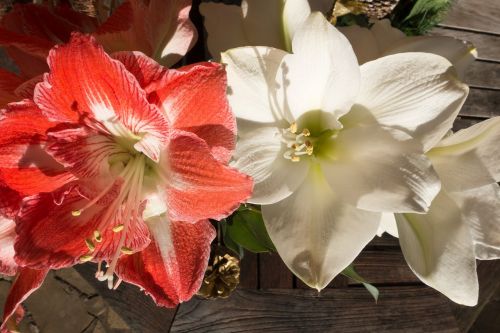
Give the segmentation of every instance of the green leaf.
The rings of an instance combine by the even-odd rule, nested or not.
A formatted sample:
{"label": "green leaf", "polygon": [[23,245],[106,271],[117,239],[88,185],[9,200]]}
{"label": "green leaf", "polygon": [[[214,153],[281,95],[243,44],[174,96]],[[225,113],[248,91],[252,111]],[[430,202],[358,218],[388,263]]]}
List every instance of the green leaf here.
{"label": "green leaf", "polygon": [[220,221],[221,229],[223,237],[223,241],[225,246],[236,254],[237,254],[240,259],[242,259],[244,255],[244,251],[242,247],[231,239],[232,238],[228,236],[227,229],[227,222],[224,218],[224,220]]}
{"label": "green leaf", "polygon": [[246,207],[239,210],[233,214],[231,221],[227,222],[224,241],[226,242],[226,236],[231,241],[248,250],[255,253],[276,251],[276,250],[266,230],[260,211],[252,207]]}
{"label": "green leaf", "polygon": [[401,0],[394,10],[391,16],[391,21],[393,25],[409,35],[422,35],[426,33],[442,21],[453,1],[454,0]]}
{"label": "green leaf", "polygon": [[353,265],[351,263],[342,273],[343,275],[354,280],[359,283],[362,283],[363,285],[372,296],[375,300],[376,303],[378,300],[379,294],[379,290],[374,286],[368,282],[356,272]]}

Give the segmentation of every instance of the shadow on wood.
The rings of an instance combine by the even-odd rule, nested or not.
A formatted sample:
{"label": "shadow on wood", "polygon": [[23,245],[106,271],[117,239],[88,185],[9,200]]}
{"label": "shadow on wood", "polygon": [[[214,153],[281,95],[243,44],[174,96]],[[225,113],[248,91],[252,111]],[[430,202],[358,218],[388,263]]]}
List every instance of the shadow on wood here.
{"label": "shadow on wood", "polygon": [[264,332],[392,332],[426,332],[459,333],[447,299],[431,289],[421,286],[393,288],[381,288],[381,297],[377,305],[364,288],[334,289],[326,289],[319,294],[311,290],[270,290],[266,291],[246,290],[237,290],[229,299],[213,301],[194,299],[181,305],[172,326],[171,333],[186,332],[195,333]]}

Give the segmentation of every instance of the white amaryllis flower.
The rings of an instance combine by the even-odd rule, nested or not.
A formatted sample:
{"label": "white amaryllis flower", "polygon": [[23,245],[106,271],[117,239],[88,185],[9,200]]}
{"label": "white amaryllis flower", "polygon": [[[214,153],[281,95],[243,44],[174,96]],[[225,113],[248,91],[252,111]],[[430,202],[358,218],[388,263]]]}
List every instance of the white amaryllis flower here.
{"label": "white amaryllis flower", "polygon": [[381,227],[395,236],[399,235],[401,248],[410,267],[423,282],[443,293],[455,302],[472,306],[478,303],[478,284],[476,270],[476,259],[500,259],[500,188],[497,183],[500,179],[500,117],[495,117],[458,132],[443,139],[427,153],[442,182],[442,190],[433,202],[428,214],[408,214],[384,215],[384,222]]}
{"label": "white amaryllis flower", "polygon": [[433,54],[407,53],[385,57],[359,67],[353,51],[346,38],[319,13],[312,13],[295,33],[292,44],[293,54],[270,47],[247,47],[232,49],[221,55],[228,74],[229,101],[238,118],[239,138],[234,166],[253,177],[255,184],[253,197],[250,202],[262,205],[262,212],[266,227],[280,255],[289,268],[310,287],[322,289],[353,260],[376,233],[381,212],[425,212],[440,189],[440,184],[420,143],[414,137],[430,146],[435,145],[448,131],[468,92],[468,88],[457,79],[450,63],[444,58]]}
{"label": "white amaryllis flower", "polygon": [[214,59],[219,60],[220,53],[232,48],[250,45],[264,45],[284,50],[291,51],[291,41],[296,30],[305,20],[312,11],[320,11],[325,13],[333,7],[333,0],[243,0],[241,6],[218,3],[205,2],[200,5],[200,11],[204,18],[204,24],[208,34],[207,42],[209,51]]}
{"label": "white amaryllis flower", "polygon": [[455,38],[443,36],[414,36],[408,37],[401,31],[391,26],[391,22],[387,19],[376,21],[370,29],[357,26],[341,27],[339,29],[348,39],[354,50],[360,64],[388,55],[405,52],[425,52],[440,55],[448,59],[455,67],[460,77],[464,77],[466,68],[474,61],[477,56],[477,51],[472,44]]}

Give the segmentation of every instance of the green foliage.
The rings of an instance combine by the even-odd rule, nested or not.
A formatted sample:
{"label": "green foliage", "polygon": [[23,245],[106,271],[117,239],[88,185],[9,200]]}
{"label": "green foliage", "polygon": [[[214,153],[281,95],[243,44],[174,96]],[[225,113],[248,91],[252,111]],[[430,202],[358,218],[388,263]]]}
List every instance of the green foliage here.
{"label": "green foliage", "polygon": [[363,14],[349,14],[338,17],[337,20],[336,26],[348,26],[357,25],[363,27],[369,28],[370,24],[369,20],[367,16]]}
{"label": "green foliage", "polygon": [[225,245],[236,253],[242,256],[242,248],[255,253],[268,252],[274,252],[276,250],[266,230],[262,217],[261,212],[257,209],[251,206],[243,206],[238,210],[223,224],[223,237]]}
{"label": "green foliage", "polygon": [[369,283],[355,271],[354,267],[351,263],[342,273],[343,275],[354,280],[359,283],[362,283],[363,285],[372,296],[375,300],[375,302],[377,302],[379,295],[379,290],[374,286]]}
{"label": "green foliage", "polygon": [[430,31],[434,27],[442,21],[453,1],[454,0],[401,0],[394,10],[391,16],[392,25],[406,33],[408,35],[422,35]]}

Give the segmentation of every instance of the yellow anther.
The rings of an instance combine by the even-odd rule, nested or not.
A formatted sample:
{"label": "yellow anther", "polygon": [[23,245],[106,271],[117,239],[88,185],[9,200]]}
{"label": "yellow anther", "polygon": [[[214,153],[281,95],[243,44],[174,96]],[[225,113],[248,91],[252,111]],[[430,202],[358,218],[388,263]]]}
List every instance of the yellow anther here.
{"label": "yellow anther", "polygon": [[305,143],[306,147],[306,151],[308,155],[312,155],[314,150],[314,146],[313,145],[310,141],[306,141]]}
{"label": "yellow anther", "polygon": [[93,242],[91,242],[93,241],[89,239],[85,239],[85,242],[87,246],[91,253],[92,252],[95,250],[95,246]]}
{"label": "yellow anther", "polygon": [[298,156],[292,155],[291,157],[291,161],[294,162],[298,162],[300,161],[300,157]]}
{"label": "yellow anther", "polygon": [[117,233],[123,230],[124,229],[124,225],[122,224],[120,224],[112,228],[113,232]]}
{"label": "yellow anther", "polygon": [[303,135],[307,137],[311,135],[310,131],[306,128],[304,128],[302,132]]}
{"label": "yellow anther", "polygon": [[101,233],[97,230],[95,230],[93,234],[94,238],[95,241],[99,243],[102,241],[102,237]]}
{"label": "yellow anther", "polygon": [[124,246],[122,247],[121,247],[120,251],[124,254],[125,254],[129,255],[133,253],[133,250],[125,246]]}
{"label": "yellow anther", "polygon": [[298,128],[296,122],[292,122],[290,125],[289,129],[291,133],[295,134],[297,132]]}
{"label": "yellow anther", "polygon": [[74,210],[76,211],[72,211],[71,213],[73,217],[77,217],[81,215],[82,211],[80,210]]}
{"label": "yellow anther", "polygon": [[294,144],[291,145],[291,147],[294,151],[295,150],[299,147],[298,145],[294,143]]}
{"label": "yellow anther", "polygon": [[80,257],[80,261],[83,262],[88,262],[92,260],[93,258],[94,257],[90,254],[86,254],[88,255],[84,255]]}

